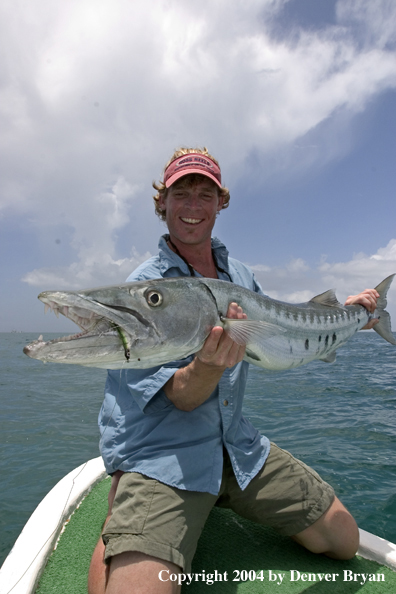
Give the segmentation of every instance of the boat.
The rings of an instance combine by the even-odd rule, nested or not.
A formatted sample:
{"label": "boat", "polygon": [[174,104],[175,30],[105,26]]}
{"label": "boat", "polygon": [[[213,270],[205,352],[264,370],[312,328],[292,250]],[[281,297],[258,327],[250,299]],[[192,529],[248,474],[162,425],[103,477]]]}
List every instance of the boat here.
{"label": "boat", "polygon": [[[271,529],[257,525],[236,515],[231,511],[214,507],[198,544],[191,575],[177,578],[182,582],[182,592],[197,593],[207,591],[207,586],[214,586],[216,592],[232,593],[281,592],[280,586],[288,585],[294,594],[312,587],[315,593],[328,592],[352,593],[364,587],[365,594],[396,592],[396,545],[375,535],[360,529],[360,546],[356,556],[350,561],[336,561],[321,555],[314,555],[286,537],[281,536]],[[111,482],[105,471],[103,460],[99,457],[88,461],[69,473],[53,487],[32,514],[0,570],[0,594],[85,594],[89,562],[107,513],[107,496]],[[165,574],[162,579],[177,579]]]}

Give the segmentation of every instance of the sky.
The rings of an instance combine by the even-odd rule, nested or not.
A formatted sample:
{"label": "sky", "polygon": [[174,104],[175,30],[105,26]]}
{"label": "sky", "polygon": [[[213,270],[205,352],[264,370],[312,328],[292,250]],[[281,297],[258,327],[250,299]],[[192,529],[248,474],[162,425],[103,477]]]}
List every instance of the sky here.
{"label": "sky", "polygon": [[[157,251],[158,237],[167,230],[154,213],[152,181],[161,179],[164,166],[176,148],[204,146],[220,161],[224,183],[231,191],[230,207],[219,214],[214,233],[225,242],[232,256],[251,266],[268,296],[292,302],[301,302],[332,287],[341,301],[396,272],[396,2],[390,0],[188,0],[3,0],[0,7],[1,60],[0,65],[0,224],[1,286],[0,331],[53,332],[75,330],[74,323],[45,312],[36,295],[42,290],[87,288],[123,282],[135,267]],[[388,309],[396,322],[396,280],[388,295]]]}

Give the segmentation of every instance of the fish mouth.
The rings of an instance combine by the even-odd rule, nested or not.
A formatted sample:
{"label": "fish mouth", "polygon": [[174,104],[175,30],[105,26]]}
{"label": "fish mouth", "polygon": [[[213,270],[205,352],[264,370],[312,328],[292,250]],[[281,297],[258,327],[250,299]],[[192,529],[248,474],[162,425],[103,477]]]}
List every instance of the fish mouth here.
{"label": "fish mouth", "polygon": [[45,304],[45,313],[51,310],[58,318],[60,314],[74,322],[81,330],[81,332],[57,339],[50,342],[55,342],[61,340],[71,340],[80,338],[84,336],[92,335],[109,331],[115,333],[117,324],[108,319],[109,316],[101,315],[89,307],[85,307],[81,304],[76,305],[66,304],[56,300],[52,297],[48,297],[44,294],[40,294],[39,299]]}
{"label": "fish mouth", "polygon": [[[83,359],[89,357],[94,348],[95,352],[95,360],[103,355],[108,355],[110,351],[116,360],[124,359],[129,362],[131,345],[133,340],[125,328],[129,325],[122,321],[122,313],[125,308],[108,306],[81,294],[62,292],[45,292],[40,294],[39,299],[45,304],[45,312],[52,311],[57,317],[61,314],[75,323],[81,329],[77,333],[56,338],[45,342],[42,335],[37,339],[24,347],[23,352],[31,358],[47,361],[73,362],[76,358]],[[74,342],[79,340],[80,344],[73,358],[71,349]],[[133,310],[129,310],[128,314],[134,314]]]}
{"label": "fish mouth", "polygon": [[65,305],[41,296],[39,296],[40,300],[44,303],[45,307],[44,309],[45,313],[52,311],[58,318],[60,313],[61,314],[78,325],[84,333],[91,331],[95,328],[100,317],[91,310],[77,306]]}
{"label": "fish mouth", "polygon": [[122,303],[109,303],[101,302],[107,300],[104,295],[92,295],[83,293],[55,291],[47,291],[42,293],[37,297],[45,304],[45,312],[52,311],[58,318],[60,314],[74,322],[80,328],[80,332],[44,342],[41,335],[38,339],[24,348],[24,353],[33,358],[45,359],[50,348],[58,343],[60,348],[63,344],[69,351],[71,341],[80,341],[79,355],[83,355],[84,347],[93,349],[93,345],[101,344],[102,350],[111,349],[114,356],[123,354],[127,362],[130,358],[131,349],[142,336],[147,337],[150,333],[159,334],[155,324],[146,319],[142,313]]}
{"label": "fish mouth", "polygon": [[[112,307],[87,298],[82,295],[57,292],[44,292],[37,297],[45,304],[45,313],[51,310],[58,318],[60,314],[74,322],[80,329],[80,331],[70,335],[64,336],[45,342],[41,335],[37,340],[30,344],[25,346],[23,350],[26,355],[32,357],[36,351],[45,346],[49,346],[58,343],[64,343],[77,340],[99,337],[104,338],[108,337],[112,341],[116,340],[122,351],[122,348],[127,356],[128,345],[127,333],[116,310],[123,308]],[[131,309],[129,313],[134,313]]]}

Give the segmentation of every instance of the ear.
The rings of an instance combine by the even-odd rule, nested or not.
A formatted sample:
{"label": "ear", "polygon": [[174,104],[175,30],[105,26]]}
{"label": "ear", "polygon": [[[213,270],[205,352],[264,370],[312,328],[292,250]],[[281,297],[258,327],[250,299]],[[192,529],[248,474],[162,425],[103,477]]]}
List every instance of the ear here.
{"label": "ear", "polygon": [[162,192],[159,192],[159,194],[158,205],[161,210],[165,210],[166,208],[166,191]]}
{"label": "ear", "polygon": [[220,192],[218,195],[218,200],[217,211],[218,213],[222,210],[224,202],[224,200],[223,196],[220,195]]}

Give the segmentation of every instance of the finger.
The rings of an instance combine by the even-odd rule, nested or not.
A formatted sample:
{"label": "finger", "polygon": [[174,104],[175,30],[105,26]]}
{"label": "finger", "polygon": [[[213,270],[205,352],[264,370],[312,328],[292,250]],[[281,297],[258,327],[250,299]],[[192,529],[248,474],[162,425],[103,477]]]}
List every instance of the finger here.
{"label": "finger", "polygon": [[367,308],[370,312],[374,312],[376,308],[377,304],[377,299],[379,295],[375,289],[367,289],[360,294],[349,296],[344,305],[361,305]]}
{"label": "finger", "polygon": [[371,302],[376,303],[378,298],[380,297],[379,293],[374,289],[369,289],[371,290],[367,290],[362,294],[365,295]]}
{"label": "finger", "polygon": [[233,302],[231,302],[228,307],[226,317],[230,319],[237,319],[239,313],[243,311],[242,310],[238,305],[237,303]]}
{"label": "finger", "polygon": [[376,308],[377,302],[377,301],[376,297],[371,294],[370,294],[366,296],[366,304],[367,310],[368,308],[370,312],[374,312]]}
{"label": "finger", "polygon": [[[231,367],[236,363],[239,356],[240,345],[235,342],[229,335],[225,330],[219,340],[219,341],[215,357],[216,359],[216,363],[222,366]],[[242,347],[243,352],[245,347]]]}
{"label": "finger", "polygon": [[375,309],[375,304],[367,297],[360,297],[355,303],[363,306],[371,312],[373,309],[373,305]]}
{"label": "finger", "polygon": [[202,348],[197,355],[201,361],[206,362],[210,361],[216,354],[218,350],[220,341],[224,333],[224,329],[216,325],[211,331],[204,344]]}
{"label": "finger", "polygon": [[372,319],[361,329],[364,330],[368,330],[373,328],[380,320],[378,319]]}
{"label": "finger", "polygon": [[380,295],[376,289],[367,289],[362,293],[367,293],[374,296],[375,298],[379,298],[380,296]]}
{"label": "finger", "polygon": [[228,360],[227,365],[228,367],[232,367],[244,359],[246,347],[245,346],[237,345],[235,342],[229,352]]}
{"label": "finger", "polygon": [[231,302],[228,307],[227,313],[226,316],[228,318],[232,318],[236,319],[237,318],[242,319],[246,317],[247,317],[243,310],[241,306],[234,302]]}

